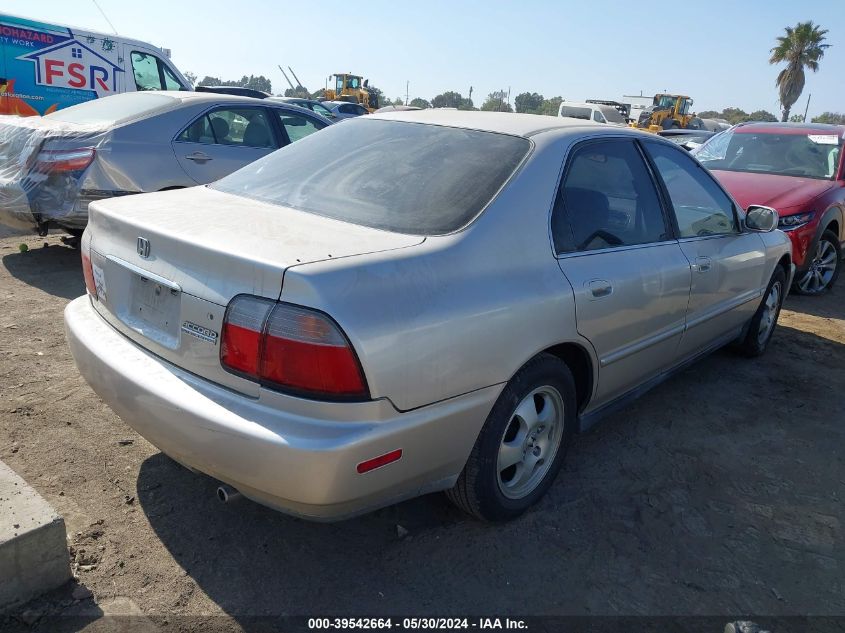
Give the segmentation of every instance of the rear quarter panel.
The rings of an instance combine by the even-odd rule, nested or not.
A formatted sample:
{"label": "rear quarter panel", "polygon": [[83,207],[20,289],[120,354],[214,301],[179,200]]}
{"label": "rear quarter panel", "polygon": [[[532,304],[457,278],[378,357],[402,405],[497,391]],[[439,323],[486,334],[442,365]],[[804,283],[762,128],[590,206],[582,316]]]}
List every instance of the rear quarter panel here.
{"label": "rear quarter panel", "polygon": [[168,188],[196,186],[179,164],[171,144],[174,136],[210,105],[205,102],[201,104],[187,104],[173,110],[115,128],[112,132],[109,144],[97,157],[115,190],[139,192],[153,192]]}
{"label": "rear quarter panel", "polygon": [[447,236],[427,238],[422,245],[397,251],[315,263],[289,268],[285,275],[280,299],[322,309],[336,319],[349,337],[360,358],[373,398],[388,397],[400,410],[408,410],[488,386],[507,382],[525,362],[547,347],[566,341],[576,341],[592,352],[587,343],[576,334],[573,292],[556,263],[549,240],[549,215],[564,152],[559,144],[537,148],[519,173],[475,222],[463,231]]}

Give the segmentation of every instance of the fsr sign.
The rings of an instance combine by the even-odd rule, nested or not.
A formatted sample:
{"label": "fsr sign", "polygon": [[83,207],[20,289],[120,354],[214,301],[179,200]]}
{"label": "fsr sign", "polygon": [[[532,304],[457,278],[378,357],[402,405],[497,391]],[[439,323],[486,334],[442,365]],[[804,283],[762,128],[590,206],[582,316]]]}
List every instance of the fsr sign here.
{"label": "fsr sign", "polygon": [[18,58],[35,63],[35,83],[39,85],[97,92],[97,96],[106,96],[117,91],[117,74],[124,70],[106,58],[76,40],[69,40],[58,45],[25,55]]}

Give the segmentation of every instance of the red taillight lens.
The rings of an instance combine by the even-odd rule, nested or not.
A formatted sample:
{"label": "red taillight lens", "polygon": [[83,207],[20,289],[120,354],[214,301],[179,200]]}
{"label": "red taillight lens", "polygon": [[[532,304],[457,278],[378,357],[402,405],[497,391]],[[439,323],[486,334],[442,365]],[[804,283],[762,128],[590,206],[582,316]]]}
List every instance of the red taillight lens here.
{"label": "red taillight lens", "polygon": [[258,377],[260,345],[262,333],[267,316],[275,303],[269,300],[245,296],[238,296],[230,304],[225,315],[221,340],[221,361],[224,367],[239,373],[246,374],[250,377]]}
{"label": "red taillight lens", "polygon": [[337,396],[363,396],[366,391],[357,359],[349,343],[334,322],[321,313],[288,304],[278,304],[271,314],[267,325],[262,354],[260,375],[262,379],[297,390]]}
{"label": "red taillight lens", "polygon": [[94,279],[93,270],[90,255],[90,251],[83,250],[81,253],[81,259],[85,283],[88,294],[96,300],[98,297],[96,286]]}
{"label": "red taillight lens", "polygon": [[246,296],[238,296],[230,303],[224,321],[221,342],[221,362],[224,368],[260,381],[268,386],[306,395],[334,398],[367,398],[368,393],[363,373],[354,351],[342,331],[327,315],[307,308]]}
{"label": "red taillight lens", "polygon": [[36,170],[44,172],[65,172],[82,170],[89,166],[93,160],[95,155],[95,149],[91,147],[65,150],[43,150],[38,153],[36,160]]}

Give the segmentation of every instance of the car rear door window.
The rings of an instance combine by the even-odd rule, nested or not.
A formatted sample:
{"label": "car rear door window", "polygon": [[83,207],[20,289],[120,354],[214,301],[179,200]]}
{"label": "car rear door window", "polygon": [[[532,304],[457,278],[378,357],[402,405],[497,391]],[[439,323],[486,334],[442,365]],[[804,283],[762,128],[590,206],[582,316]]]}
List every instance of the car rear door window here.
{"label": "car rear door window", "polygon": [[178,141],[200,143],[211,144],[215,143],[215,138],[208,115],[203,115],[183,131],[177,138]]}
{"label": "car rear door window", "polygon": [[670,236],[656,189],[643,157],[633,140],[610,140],[583,144],[574,150],[568,164],[559,192],[552,219],[552,233],[557,252],[588,251],[666,241]]}
{"label": "car rear door window", "polygon": [[647,142],[645,146],[669,195],[679,230],[679,237],[683,238],[737,233],[739,229],[733,203],[730,198],[700,164],[693,159],[684,151],[662,143]]}
{"label": "car rear door window", "polygon": [[301,114],[279,110],[274,111],[280,123],[284,129],[290,141],[294,142],[311,134],[325,127],[325,125]]}
{"label": "car rear door window", "polygon": [[267,117],[262,108],[221,108],[201,116],[178,135],[177,141],[260,148],[271,148],[277,146]]}

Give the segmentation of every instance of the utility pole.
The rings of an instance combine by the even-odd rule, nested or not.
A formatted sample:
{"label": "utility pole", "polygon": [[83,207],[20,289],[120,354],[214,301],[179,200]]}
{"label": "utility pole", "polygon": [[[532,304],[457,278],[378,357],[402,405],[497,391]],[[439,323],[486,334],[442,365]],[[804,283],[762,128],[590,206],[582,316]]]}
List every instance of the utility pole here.
{"label": "utility pole", "polygon": [[803,119],[803,122],[806,123],[809,106],[810,100],[812,95],[808,93],[808,98]]}
{"label": "utility pole", "polygon": [[409,80],[406,80],[406,94],[405,105],[407,106],[409,103]]}
{"label": "utility pole", "polygon": [[469,95],[468,100],[470,101],[472,100],[472,96],[473,88],[471,85],[469,88]]}

